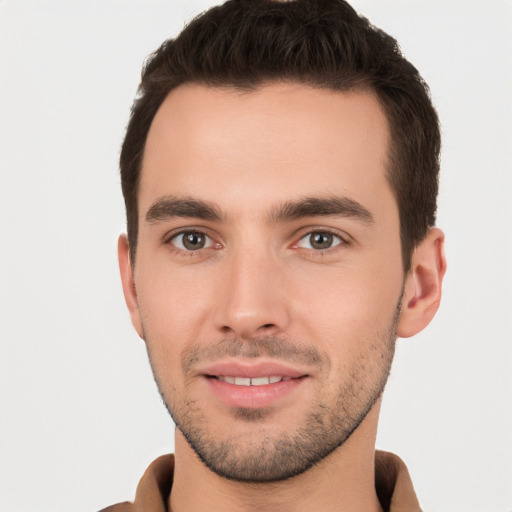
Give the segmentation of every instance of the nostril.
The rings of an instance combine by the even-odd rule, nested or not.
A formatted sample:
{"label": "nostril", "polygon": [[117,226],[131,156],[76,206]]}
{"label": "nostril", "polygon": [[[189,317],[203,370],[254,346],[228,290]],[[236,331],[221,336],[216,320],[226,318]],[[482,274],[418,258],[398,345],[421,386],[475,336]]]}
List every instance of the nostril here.
{"label": "nostril", "polygon": [[251,339],[255,336],[260,335],[269,335],[274,334],[280,330],[279,324],[272,322],[263,323],[261,319],[253,318],[248,315],[240,318],[235,318],[231,324],[227,323],[219,326],[219,331],[225,337],[233,336],[245,339]]}

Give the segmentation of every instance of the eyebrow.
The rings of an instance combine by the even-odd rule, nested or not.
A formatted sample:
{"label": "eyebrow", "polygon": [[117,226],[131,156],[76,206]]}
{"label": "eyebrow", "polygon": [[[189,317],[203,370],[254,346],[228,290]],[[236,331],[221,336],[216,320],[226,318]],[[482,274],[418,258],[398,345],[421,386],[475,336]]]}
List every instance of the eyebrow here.
{"label": "eyebrow", "polygon": [[176,217],[191,218],[195,218],[212,221],[219,221],[223,219],[223,216],[218,208],[211,203],[205,201],[187,197],[164,196],[157,199],[148,210],[145,217],[147,222],[153,223],[168,220]]}
{"label": "eyebrow", "polygon": [[[372,224],[374,220],[372,213],[357,201],[346,197],[328,196],[330,197],[308,197],[292,201],[287,201],[270,212],[269,219],[270,223],[278,223],[310,217],[323,216],[338,216],[357,219],[366,224]],[[211,221],[222,221],[226,218],[215,204],[209,202],[188,197],[164,196],[157,199],[146,212],[146,221],[152,223],[168,220],[176,217],[189,218],[194,218]]]}
{"label": "eyebrow", "polygon": [[289,220],[297,220],[302,218],[320,216],[338,216],[356,219],[366,224],[371,224],[375,221],[372,213],[360,203],[352,199],[345,197],[330,196],[326,197],[308,197],[295,201],[287,201],[270,214],[270,221],[276,223],[283,222]]}

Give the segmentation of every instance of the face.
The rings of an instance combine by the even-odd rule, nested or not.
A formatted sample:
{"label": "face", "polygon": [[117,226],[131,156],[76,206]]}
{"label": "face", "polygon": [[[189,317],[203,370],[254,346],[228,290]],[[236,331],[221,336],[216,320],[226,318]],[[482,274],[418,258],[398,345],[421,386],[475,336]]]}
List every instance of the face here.
{"label": "face", "polygon": [[283,479],[302,472],[338,448],[360,424],[381,395],[392,360],[404,280],[401,255],[398,209],[385,175],[388,124],[376,99],[369,92],[332,92],[295,84],[270,84],[249,93],[188,84],[173,91],[159,109],[147,138],[139,194],[139,235],[136,266],[131,278],[131,308],[133,323],[146,342],[156,381],[179,431],[207,466],[224,477],[248,481],[267,481]]}

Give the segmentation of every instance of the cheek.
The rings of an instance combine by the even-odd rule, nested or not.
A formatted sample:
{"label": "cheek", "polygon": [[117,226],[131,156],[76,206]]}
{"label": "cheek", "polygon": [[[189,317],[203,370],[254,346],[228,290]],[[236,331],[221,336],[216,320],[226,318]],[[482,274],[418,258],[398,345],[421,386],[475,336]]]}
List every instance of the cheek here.
{"label": "cheek", "polygon": [[198,272],[187,270],[171,270],[170,265],[163,262],[159,262],[157,257],[152,259],[151,265],[141,265],[142,272],[136,276],[137,298],[146,325],[153,333],[179,340],[191,336],[200,324],[204,313],[204,303],[209,292],[207,285],[208,281],[203,279]]}
{"label": "cheek", "polygon": [[204,289],[198,283],[182,277],[180,273],[171,273],[164,267],[152,264],[141,271],[136,280],[139,309],[144,331],[145,340],[153,369],[159,379],[166,387],[171,385],[181,373],[181,360],[180,355],[185,347],[199,338],[201,329],[204,324]]}
{"label": "cheek", "polygon": [[342,357],[368,350],[379,340],[387,338],[396,313],[396,308],[401,294],[402,277],[400,268],[384,272],[381,265],[378,269],[369,266],[362,270],[346,269],[329,270],[321,269],[317,275],[310,273],[296,292],[295,315],[298,320],[298,336],[319,340],[325,344],[327,350]]}

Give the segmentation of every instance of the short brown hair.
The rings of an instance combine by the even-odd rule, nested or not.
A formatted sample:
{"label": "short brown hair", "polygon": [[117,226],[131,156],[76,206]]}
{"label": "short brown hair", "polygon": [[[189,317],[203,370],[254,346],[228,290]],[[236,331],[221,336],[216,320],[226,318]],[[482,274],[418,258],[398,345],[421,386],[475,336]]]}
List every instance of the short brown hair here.
{"label": "short brown hair", "polygon": [[359,88],[372,91],[378,99],[387,117],[390,130],[387,177],[398,205],[404,271],[408,271],[412,252],[435,222],[439,167],[440,133],[437,114],[431,102],[428,88],[415,67],[402,56],[396,40],[370,23],[343,0],[296,0],[287,2],[267,0],[229,0],[224,4],[210,9],[190,22],[176,38],[167,40],[146,61],[120,156],[121,180],[126,209],[131,261],[135,264],[138,230],[137,194],[146,139],[154,116],[169,92],[183,83],[195,83],[215,87],[228,86],[252,91],[264,83],[275,81],[300,82],[314,87],[337,91],[347,91]]}

